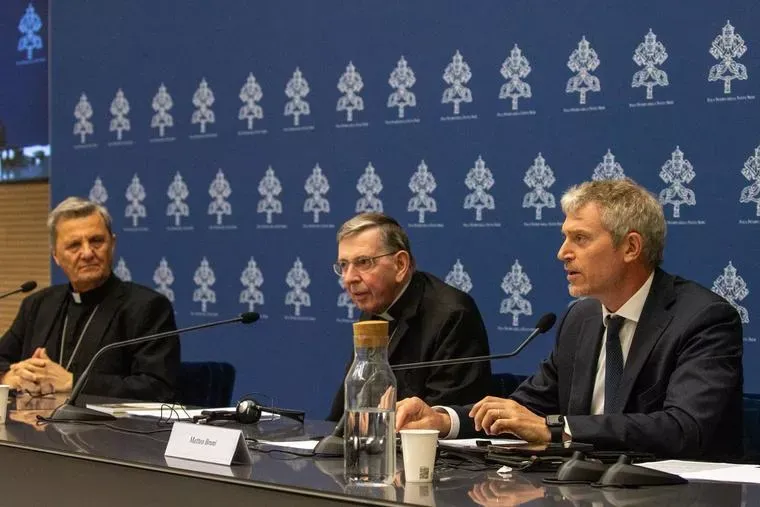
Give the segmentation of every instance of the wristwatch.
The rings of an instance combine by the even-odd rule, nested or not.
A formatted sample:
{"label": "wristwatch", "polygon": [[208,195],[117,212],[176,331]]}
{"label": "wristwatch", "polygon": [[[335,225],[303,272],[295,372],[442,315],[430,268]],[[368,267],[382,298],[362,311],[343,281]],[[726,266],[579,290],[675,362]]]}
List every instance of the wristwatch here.
{"label": "wristwatch", "polygon": [[551,443],[562,443],[563,441],[564,427],[565,423],[564,416],[560,415],[547,415],[545,419],[546,424],[550,431],[551,435]]}

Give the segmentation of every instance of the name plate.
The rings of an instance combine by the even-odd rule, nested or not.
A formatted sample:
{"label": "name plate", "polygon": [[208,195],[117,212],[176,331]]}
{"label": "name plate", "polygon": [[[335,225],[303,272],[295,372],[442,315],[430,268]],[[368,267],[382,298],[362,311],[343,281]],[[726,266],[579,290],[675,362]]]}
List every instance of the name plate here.
{"label": "name plate", "polygon": [[165,456],[181,458],[223,465],[238,464],[248,464],[252,462],[245,440],[240,430],[207,425],[179,422],[175,422],[173,426],[165,452]]}

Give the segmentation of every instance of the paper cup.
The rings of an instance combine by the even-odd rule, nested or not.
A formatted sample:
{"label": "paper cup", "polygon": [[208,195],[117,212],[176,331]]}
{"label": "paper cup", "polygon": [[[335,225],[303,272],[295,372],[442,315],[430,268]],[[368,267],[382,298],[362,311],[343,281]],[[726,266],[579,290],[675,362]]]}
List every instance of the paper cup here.
{"label": "paper cup", "polygon": [[435,430],[410,429],[400,431],[401,436],[404,467],[406,482],[431,482],[433,478],[434,464],[439,431]]}
{"label": "paper cup", "polygon": [[0,385],[0,424],[5,424],[6,422],[8,403],[8,399],[10,387],[9,385]]}

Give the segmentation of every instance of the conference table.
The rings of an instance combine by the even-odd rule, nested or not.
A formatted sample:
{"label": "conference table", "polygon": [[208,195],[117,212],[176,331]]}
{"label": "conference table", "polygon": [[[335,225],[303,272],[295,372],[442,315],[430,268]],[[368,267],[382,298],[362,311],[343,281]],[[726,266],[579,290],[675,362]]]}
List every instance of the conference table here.
{"label": "conference table", "polygon": [[[0,477],[2,505],[80,506],[85,505],[133,506],[156,505],[266,505],[309,506],[406,504],[436,506],[503,506],[529,503],[533,506],[564,505],[663,505],[680,506],[703,505],[739,506],[760,504],[760,486],[737,483],[692,482],[686,485],[627,489],[600,489],[585,485],[559,486],[542,483],[543,474],[513,472],[506,475],[497,474],[497,465],[486,467],[448,461],[437,465],[432,484],[405,484],[400,471],[394,484],[382,487],[352,486],[343,479],[343,459],[297,456],[255,444],[260,450],[251,450],[252,464],[224,466],[163,456],[172,427],[147,418],[126,417],[105,423],[39,423],[36,415],[47,415],[64,400],[58,395],[42,398],[19,397],[5,424],[0,426]],[[226,427],[240,428],[247,440],[301,440],[330,433],[333,423],[307,420],[304,425],[285,419],[246,425],[229,422]]]}

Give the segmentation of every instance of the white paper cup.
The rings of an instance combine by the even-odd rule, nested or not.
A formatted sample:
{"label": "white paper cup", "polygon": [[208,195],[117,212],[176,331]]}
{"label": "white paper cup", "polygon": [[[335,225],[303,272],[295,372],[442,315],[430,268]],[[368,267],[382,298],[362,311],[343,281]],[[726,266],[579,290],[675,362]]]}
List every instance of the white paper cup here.
{"label": "white paper cup", "polygon": [[5,424],[7,415],[8,399],[10,387],[9,385],[0,385],[0,424]]}
{"label": "white paper cup", "polygon": [[400,430],[402,445],[404,467],[406,482],[431,482],[433,478],[433,474],[436,450],[439,432],[436,430],[414,429],[409,429],[405,430]]}

